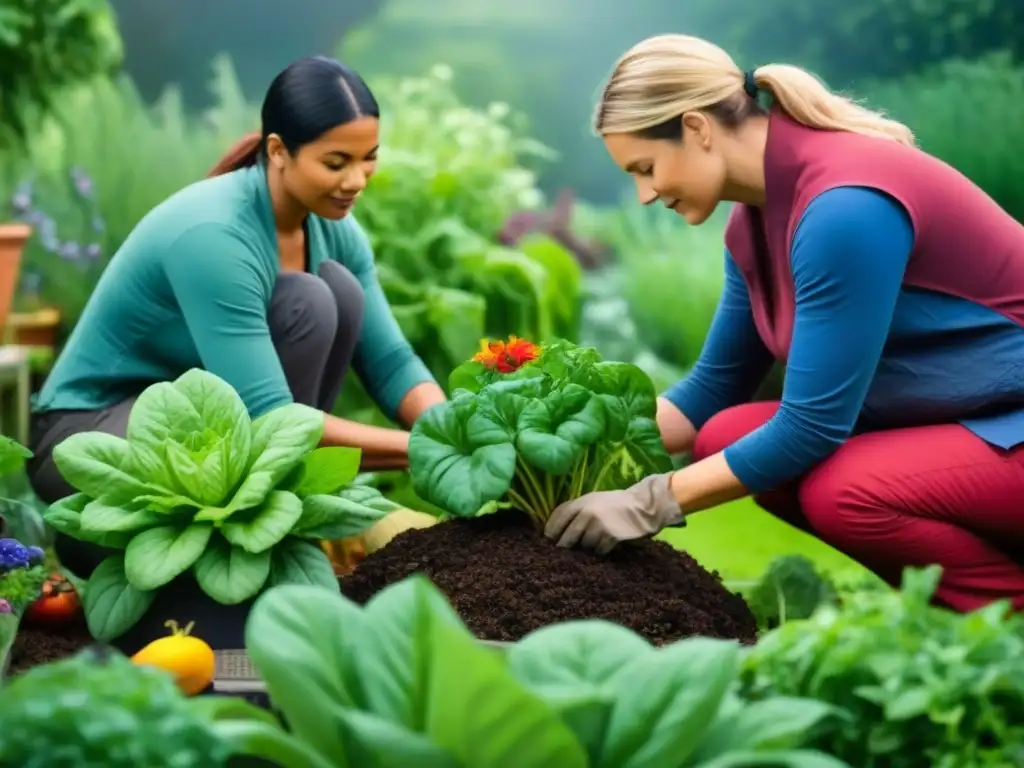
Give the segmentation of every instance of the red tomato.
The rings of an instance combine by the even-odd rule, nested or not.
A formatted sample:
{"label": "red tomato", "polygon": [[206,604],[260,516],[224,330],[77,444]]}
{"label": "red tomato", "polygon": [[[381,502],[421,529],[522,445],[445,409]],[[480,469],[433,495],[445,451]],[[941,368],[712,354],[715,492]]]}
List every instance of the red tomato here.
{"label": "red tomato", "polygon": [[48,624],[54,624],[67,623],[77,618],[81,609],[79,597],[72,584],[58,575],[53,577],[43,585],[42,596],[26,610],[24,617],[27,623]]}

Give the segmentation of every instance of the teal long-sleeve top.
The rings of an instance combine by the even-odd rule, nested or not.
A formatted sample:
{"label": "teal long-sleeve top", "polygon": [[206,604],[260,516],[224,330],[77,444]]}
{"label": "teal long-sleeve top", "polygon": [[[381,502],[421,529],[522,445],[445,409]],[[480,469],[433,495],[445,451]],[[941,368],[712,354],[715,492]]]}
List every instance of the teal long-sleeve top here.
{"label": "teal long-sleeve top", "polygon": [[[133,396],[152,383],[172,380],[190,368],[200,367],[224,379],[236,389],[253,418],[293,400],[271,337],[266,314],[280,267],[276,229],[263,167],[258,165],[190,185],[163,202],[143,218],[108,264],[34,405],[35,411],[104,409]],[[372,250],[365,232],[351,215],[335,222],[310,215],[307,222],[308,271],[315,273],[323,261],[332,258],[349,269],[362,285],[365,299],[362,330],[354,354],[353,367],[370,395],[392,419],[401,401],[415,385],[434,380],[401,332],[378,281]]]}

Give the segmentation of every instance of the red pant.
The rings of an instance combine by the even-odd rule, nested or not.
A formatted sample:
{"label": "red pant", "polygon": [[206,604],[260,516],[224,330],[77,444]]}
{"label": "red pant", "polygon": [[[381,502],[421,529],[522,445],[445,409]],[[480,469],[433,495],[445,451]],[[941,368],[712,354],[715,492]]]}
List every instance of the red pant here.
{"label": "red pant", "polygon": [[[871,569],[891,584],[898,585],[904,566],[942,565],[944,573],[935,599],[958,612],[976,609],[997,599],[1010,598],[1018,610],[1024,609],[1024,447],[1007,452],[994,448],[960,425],[949,424],[875,432],[852,437],[837,451],[803,477],[784,488],[755,497],[757,503],[772,514],[812,534]],[[693,456],[699,460],[720,451],[772,418],[779,403],[755,402],[727,409],[710,419],[697,435]]]}

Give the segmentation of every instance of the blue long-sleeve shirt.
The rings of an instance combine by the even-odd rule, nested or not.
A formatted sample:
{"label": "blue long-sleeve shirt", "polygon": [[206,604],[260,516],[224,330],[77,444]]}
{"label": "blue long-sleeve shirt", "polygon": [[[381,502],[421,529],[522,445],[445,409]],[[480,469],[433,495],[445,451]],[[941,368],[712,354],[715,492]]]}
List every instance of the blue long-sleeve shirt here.
{"label": "blue long-sleeve shirt", "polygon": [[[821,194],[809,204],[794,234],[790,257],[796,308],[781,407],[769,422],[725,449],[727,464],[749,491],[762,493],[802,474],[833,452],[856,430],[959,421],[992,444],[1006,449],[1022,442],[1024,424],[1024,329],[997,313],[969,300],[902,285],[914,238],[909,216],[900,204],[883,193],[866,188],[842,187]],[[664,394],[698,429],[716,412],[748,400],[763,380],[773,360],[755,328],[747,286],[727,251],[725,287],[702,354],[689,376]]]}

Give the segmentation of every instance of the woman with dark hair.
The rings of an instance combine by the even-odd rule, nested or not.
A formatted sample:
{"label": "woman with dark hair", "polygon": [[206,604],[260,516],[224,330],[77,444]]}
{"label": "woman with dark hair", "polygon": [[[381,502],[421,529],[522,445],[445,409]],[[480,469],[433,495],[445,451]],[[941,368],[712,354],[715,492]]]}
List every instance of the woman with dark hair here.
{"label": "woman with dark hair", "polygon": [[[337,61],[316,56],[293,62],[272,81],[261,109],[262,131],[238,142],[204,179],[176,193],[145,216],[111,260],[33,407],[29,477],[38,496],[48,504],[75,492],[61,477],[52,459],[53,448],[67,436],[88,430],[124,436],[132,403],[144,388],[199,366],[234,386],[254,418],[288,402],[299,402],[324,411],[324,445],[360,446],[366,468],[404,465],[409,437],[405,430],[365,426],[329,414],[350,365],[385,412],[408,428],[425,409],[444,400],[444,395],[399,329],[376,277],[373,256],[367,237],[350,213],[373,172],[378,152],[379,107],[369,88],[357,74]],[[105,554],[104,550],[60,537],[57,554],[72,571],[86,577]]]}

